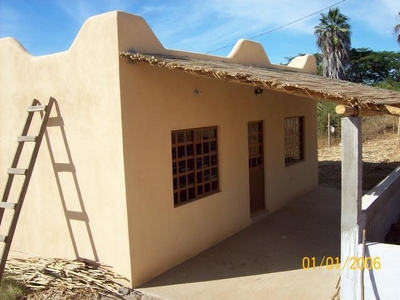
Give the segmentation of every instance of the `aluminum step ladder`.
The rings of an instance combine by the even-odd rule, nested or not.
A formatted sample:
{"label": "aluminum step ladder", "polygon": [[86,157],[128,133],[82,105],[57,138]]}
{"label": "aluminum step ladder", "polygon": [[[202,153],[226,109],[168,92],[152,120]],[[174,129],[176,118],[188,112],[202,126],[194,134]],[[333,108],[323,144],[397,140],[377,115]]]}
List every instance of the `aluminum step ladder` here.
{"label": "aluminum step ladder", "polygon": [[[2,278],[8,256],[15,231],[28,187],[38,154],[39,150],[46,128],[53,104],[55,100],[51,97],[47,105],[41,105],[39,101],[35,99],[27,109],[28,115],[21,136],[17,138],[18,146],[11,167],[7,171],[8,175],[8,179],[6,183],[4,192],[0,206],[0,228],[4,228],[8,226],[8,235],[0,235],[0,249],[2,248],[0,267],[0,280]],[[35,143],[27,168],[23,168],[19,167],[19,163],[24,147],[24,143]],[[23,182],[19,192],[18,200],[15,202],[9,202],[10,194],[12,190],[14,178],[16,176],[24,176]],[[31,136],[28,135],[32,122],[35,113],[40,113],[41,117],[41,123],[37,135]],[[3,218],[5,210],[13,210],[14,212],[11,218],[7,218],[7,222],[3,222]]]}

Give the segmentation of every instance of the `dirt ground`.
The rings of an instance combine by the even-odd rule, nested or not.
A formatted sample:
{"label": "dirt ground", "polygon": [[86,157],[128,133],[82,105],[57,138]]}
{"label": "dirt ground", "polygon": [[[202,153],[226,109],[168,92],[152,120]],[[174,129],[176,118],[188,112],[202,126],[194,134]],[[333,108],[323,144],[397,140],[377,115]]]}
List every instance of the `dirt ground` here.
{"label": "dirt ground", "polygon": [[[399,142],[397,134],[386,134],[372,140],[368,140],[363,143],[363,174],[362,183],[364,192],[370,190],[400,165],[400,151],[398,147]],[[319,157],[319,184],[322,186],[331,187],[340,189],[341,185],[341,145],[337,143],[330,148],[326,147],[319,147],[318,155]],[[400,222],[393,224],[387,234],[385,242],[387,243],[400,245]],[[321,142],[325,144],[326,141]]]}
{"label": "dirt ground", "polygon": [[[400,152],[398,146],[398,139],[397,134],[386,134],[372,140],[368,140],[363,143],[363,190],[370,190],[396,168],[400,165]],[[319,157],[319,182],[320,186],[339,188],[341,187],[341,146],[337,141],[331,148],[325,147],[319,147],[318,155]],[[319,144],[325,144],[325,140]]]}

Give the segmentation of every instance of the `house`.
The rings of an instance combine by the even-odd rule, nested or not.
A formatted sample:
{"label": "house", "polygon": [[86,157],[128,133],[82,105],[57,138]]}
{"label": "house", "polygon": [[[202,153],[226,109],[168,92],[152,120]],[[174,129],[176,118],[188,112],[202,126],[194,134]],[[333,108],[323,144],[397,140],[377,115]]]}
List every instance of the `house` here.
{"label": "house", "polygon": [[[25,110],[34,98],[45,104],[51,96],[55,101],[13,242],[13,249],[50,257],[86,258],[113,266],[116,272],[126,276],[135,287],[208,248],[249,225],[261,215],[271,213],[317,187],[318,180],[316,100],[320,99],[349,105],[359,113],[395,113],[398,109],[389,102],[396,94],[376,92],[373,99],[387,99],[388,103],[369,101],[372,89],[315,76],[315,58],[308,55],[294,59],[288,66],[271,65],[261,44],[241,39],[227,57],[222,57],[165,49],[142,18],[122,12],[110,12],[87,20],[68,51],[34,58],[13,38],[0,39],[0,102],[0,128],[1,144],[0,169],[6,170],[12,161],[17,137],[20,133],[26,114]],[[4,186],[7,174],[0,174],[0,186]]]}
{"label": "house", "polygon": [[[122,12],[113,12],[89,18],[68,51],[33,58],[14,38],[0,39],[1,80],[0,93],[1,104],[0,119],[1,150],[0,169],[10,168],[16,145],[16,137],[20,134],[26,115],[26,109],[35,97],[44,105],[53,96],[55,103],[41,147],[14,239],[12,248],[43,256],[84,258],[109,264],[126,277],[136,286],[193,256],[249,225],[255,213],[271,213],[317,186],[316,101],[302,97],[247,85],[234,84],[132,62],[129,53],[156,53],[163,56],[202,60],[218,63],[230,63],[296,72],[315,73],[315,59],[311,56],[299,58],[289,67],[272,66],[261,45],[241,39],[228,57],[219,57],[165,49],[142,18]],[[7,175],[1,173],[0,186],[5,186]]]}

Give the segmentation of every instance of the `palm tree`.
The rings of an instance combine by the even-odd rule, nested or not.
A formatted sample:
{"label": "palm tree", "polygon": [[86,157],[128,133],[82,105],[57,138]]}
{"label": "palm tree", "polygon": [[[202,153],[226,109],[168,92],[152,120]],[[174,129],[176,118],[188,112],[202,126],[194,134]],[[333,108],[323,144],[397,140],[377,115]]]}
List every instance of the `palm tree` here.
{"label": "palm tree", "polygon": [[314,33],[317,38],[317,46],[322,50],[322,58],[323,76],[334,78],[345,79],[345,67],[349,60],[349,53],[351,45],[351,33],[350,29],[351,27],[348,22],[349,18],[342,14],[340,12],[338,8],[330,8],[327,15],[321,13],[320,23],[315,29]]}
{"label": "palm tree", "polygon": [[[397,41],[400,45],[400,24],[397,24],[394,28],[393,30],[393,34],[397,37]],[[400,23],[400,11],[398,14],[398,19]]]}

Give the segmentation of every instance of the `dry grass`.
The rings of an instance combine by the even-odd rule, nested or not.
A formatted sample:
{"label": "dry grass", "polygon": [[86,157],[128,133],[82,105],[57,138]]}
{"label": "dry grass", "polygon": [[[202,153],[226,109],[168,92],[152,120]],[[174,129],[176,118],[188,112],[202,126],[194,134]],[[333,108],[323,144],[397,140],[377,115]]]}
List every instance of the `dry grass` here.
{"label": "dry grass", "polygon": [[[384,135],[377,136],[373,139],[368,139],[363,142],[363,189],[367,191],[371,189],[382,180],[391,172],[400,165],[400,154],[398,146],[398,139],[397,134],[386,134]],[[341,188],[341,146],[337,140],[330,149],[326,147],[326,141],[321,141],[319,145],[319,173],[320,185],[337,188]]]}
{"label": "dry grass", "polygon": [[22,299],[23,296],[28,292],[22,283],[14,279],[7,277],[3,277],[0,288],[0,300],[9,300]]}

